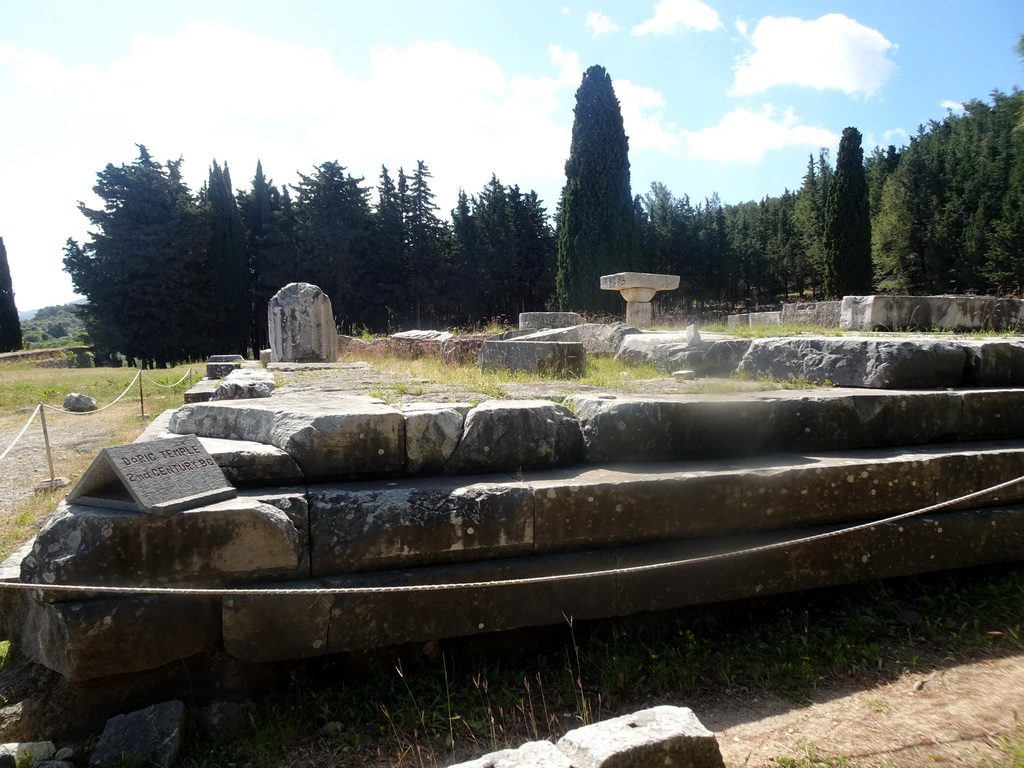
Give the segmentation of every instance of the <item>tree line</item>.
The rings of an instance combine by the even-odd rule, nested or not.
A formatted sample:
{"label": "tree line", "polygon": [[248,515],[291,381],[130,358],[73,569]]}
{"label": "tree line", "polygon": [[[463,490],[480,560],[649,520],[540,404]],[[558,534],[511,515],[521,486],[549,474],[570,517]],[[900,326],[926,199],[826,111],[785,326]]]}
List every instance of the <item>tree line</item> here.
{"label": "tree line", "polygon": [[222,352],[252,353],[267,346],[266,306],[271,296],[290,281],[317,283],[331,298],[340,329],[380,332],[411,327],[467,327],[543,309],[622,313],[619,295],[598,290],[599,275],[628,270],[681,275],[680,290],[658,294],[663,309],[694,317],[772,307],[784,301],[819,300],[854,293],[979,293],[1019,296],[1024,282],[1024,129],[1020,129],[1024,95],[997,93],[920,127],[904,147],[876,148],[865,157],[857,129],[845,129],[834,165],[827,149],[809,157],[800,189],[740,204],[723,204],[716,193],[697,203],[656,181],[644,195],[631,195],[627,141],[610,78],[602,67],[589,68],[578,90],[565,185],[553,215],[536,195],[493,178],[476,194],[461,193],[449,216],[438,211],[425,162],[393,175],[385,166],[373,186],[335,162],[325,162],[291,185],[274,185],[259,163],[248,189],[234,190],[227,166],[212,162],[207,182],[195,194],[182,182],[181,159],[158,164],[143,145],[134,163],[108,166],[97,174],[98,209],[79,204],[92,229],[86,242],[68,241],[63,260],[77,290],[90,300],[80,309],[96,348],[157,365]]}

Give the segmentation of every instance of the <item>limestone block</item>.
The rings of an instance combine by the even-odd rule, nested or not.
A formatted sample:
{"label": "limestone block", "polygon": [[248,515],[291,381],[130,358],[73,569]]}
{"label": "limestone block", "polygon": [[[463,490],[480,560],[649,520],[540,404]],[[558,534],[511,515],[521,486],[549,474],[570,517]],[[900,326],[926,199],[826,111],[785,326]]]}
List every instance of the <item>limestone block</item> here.
{"label": "limestone block", "polygon": [[782,316],[780,311],[772,312],[753,312],[748,314],[749,321],[748,324],[752,326],[778,326],[782,324]]}
{"label": "limestone block", "polygon": [[441,404],[430,403],[412,403],[401,406],[401,411],[405,415],[406,459],[405,474],[439,474],[454,452],[462,436],[465,417],[473,405],[467,403]]}
{"label": "limestone block", "polygon": [[503,369],[570,377],[582,376],[585,369],[585,350],[581,342],[557,342],[521,341],[517,339],[508,341],[483,341],[479,355],[479,363],[484,371],[499,371]]}
{"label": "limestone block", "polygon": [[266,371],[245,369],[239,369],[227,374],[225,379],[218,384],[211,399],[213,401],[225,400],[270,397],[275,388],[275,382],[272,374]]}
{"label": "limestone block", "polygon": [[124,597],[51,603],[33,597],[29,593],[19,613],[18,644],[28,658],[57,672],[70,681],[81,681],[152,669],[191,656],[217,644],[220,638],[220,610],[218,602],[209,597],[169,596]]}
{"label": "limestone block", "polygon": [[574,312],[527,312],[519,314],[519,330],[534,330],[562,328],[577,325],[583,322],[582,316]]}
{"label": "limestone block", "polygon": [[834,328],[839,326],[842,301],[826,301],[821,302],[787,303],[782,305],[781,314],[781,321],[783,325],[809,325]]}
{"label": "limestone block", "polygon": [[1020,536],[1024,534],[1024,507],[1018,506],[935,513],[815,541],[791,543],[795,538],[836,531],[837,525],[749,534],[735,538],[717,538],[649,545],[619,550],[617,564],[621,568],[700,557],[714,553],[778,545],[743,555],[620,575],[617,581],[617,609],[622,615],[764,595],[983,564],[1020,560]]}
{"label": "limestone block", "polygon": [[[260,662],[320,657],[327,653],[327,642],[334,596],[329,594],[319,595],[284,595],[236,596],[226,597],[223,602],[222,625],[223,644],[227,653],[242,661]],[[325,587],[319,579],[262,585],[268,589],[317,589]]]}
{"label": "limestone block", "polygon": [[705,349],[699,370],[702,375],[711,376],[729,375],[737,369],[740,361],[749,348],[752,339],[729,339],[731,340],[714,341]]}
{"label": "limestone block", "polygon": [[753,454],[770,444],[774,426],[774,405],[770,400],[735,396],[672,396],[650,397],[623,395],[574,395],[567,400],[574,408],[581,425],[583,440],[582,456],[588,462],[644,461]]}
{"label": "limestone block", "polygon": [[[988,488],[1024,477],[1024,441],[1017,440],[1011,442],[991,444],[966,444],[954,453],[937,447],[933,449],[919,449],[918,453],[931,459],[934,464],[936,501],[952,500]],[[1024,481],[956,505],[951,509],[967,509],[976,507],[1024,503]]]}
{"label": "limestone block", "polygon": [[904,330],[911,329],[1004,330],[1017,327],[1020,323],[1022,302],[1020,300],[978,296],[848,296],[843,298],[840,316],[840,327],[855,330]]}
{"label": "limestone block", "polygon": [[200,437],[199,441],[215,460],[231,483],[237,487],[263,486],[274,483],[288,484],[298,482],[304,478],[302,472],[296,463],[285,451],[270,445],[253,441]]}
{"label": "limestone block", "polygon": [[[328,640],[329,653],[394,644],[458,637],[525,627],[563,624],[569,618],[581,621],[614,614],[615,579],[609,574],[584,579],[462,588],[450,591],[337,594],[332,609]],[[534,556],[327,578],[323,582],[332,587],[366,587],[485,582],[523,579],[551,575],[608,571],[616,566],[614,554],[591,552],[541,557]]]}
{"label": "limestone block", "polygon": [[526,482],[534,493],[535,505],[534,541],[537,552],[555,552],[726,534],[738,530],[742,507],[742,495],[737,473],[702,469],[679,469],[654,466],[576,470],[527,478]]}
{"label": "limestone block", "polygon": [[350,478],[355,475],[376,476],[400,474],[405,464],[405,420],[401,412],[374,398],[338,395],[334,392],[291,392],[264,399],[189,404],[177,410],[171,419],[170,428],[173,433],[263,442],[285,451],[300,467],[307,481]]}
{"label": "limestone block", "polygon": [[272,350],[271,362],[335,362],[338,357],[338,338],[330,299],[319,287],[306,283],[290,283],[277,292],[270,300],[268,307],[269,336]]}
{"label": "limestone block", "polygon": [[540,741],[525,743],[516,749],[509,749],[492,752],[480,758],[456,764],[450,765],[449,768],[575,768],[569,757],[550,741]]}
{"label": "limestone block", "polygon": [[569,466],[579,458],[581,442],[580,426],[572,412],[563,406],[545,400],[524,400],[520,401],[485,401],[469,412],[466,418],[462,439],[445,468],[446,474],[461,474],[500,471],[519,471]]}
{"label": "limestone block", "polygon": [[97,401],[91,397],[83,394],[71,392],[67,395],[63,402],[63,409],[76,412],[89,412],[97,410]]}
{"label": "limestone block", "polygon": [[235,371],[240,370],[241,366],[241,361],[226,361],[222,362],[207,362],[206,367],[206,377],[209,379],[222,379]]}
{"label": "limestone block", "polygon": [[371,350],[371,346],[369,342],[344,335],[338,335],[338,347],[339,355],[351,358],[369,354]]}
{"label": "limestone block", "polygon": [[268,486],[246,489],[239,492],[239,496],[272,506],[286,515],[293,525],[298,536],[298,547],[300,554],[297,570],[302,574],[310,573],[310,525],[309,506],[305,485],[299,486]]}
{"label": "limestone block", "polygon": [[983,389],[981,390],[965,390],[957,393],[962,407],[962,424],[957,432],[960,440],[986,440],[1024,437],[1024,389]]}
{"label": "limestone block", "polygon": [[651,364],[660,371],[669,372],[673,367],[670,360],[673,355],[689,348],[689,341],[685,332],[651,332],[624,336],[620,344],[615,359],[631,365]]}
{"label": "limestone block", "polygon": [[776,422],[774,444],[784,450],[833,450],[922,444],[953,439],[962,432],[965,392],[927,391],[886,392],[867,390],[824,389],[807,395],[772,396],[776,401]]}
{"label": "limestone block", "polygon": [[828,338],[806,339],[753,339],[739,366],[740,373],[783,380],[803,380],[819,383],[830,382],[839,386],[899,389],[955,387],[962,382],[967,355],[961,345],[950,341],[934,340]]}
{"label": "limestone block", "polygon": [[642,333],[638,329],[620,322],[612,323],[586,323],[568,327],[537,331],[528,335],[516,337],[520,341],[565,341],[582,343],[586,354],[603,354],[614,355],[618,350],[623,338],[628,335]]}
{"label": "limestone block", "polygon": [[[631,289],[649,290],[653,292],[667,290],[677,290],[680,280],[679,276],[636,272],[624,272],[600,277],[600,289],[605,290],[616,290],[621,291]],[[646,299],[629,299],[633,301],[650,301],[650,296]]]}
{"label": "limestone block", "polygon": [[440,352],[442,363],[447,366],[458,365],[476,365],[481,347],[485,340],[492,338],[490,334],[466,337],[453,338],[442,342]]}
{"label": "limestone block", "polygon": [[391,334],[391,338],[413,341],[423,341],[442,342],[452,338],[453,334],[447,331],[433,330],[411,330]]}
{"label": "limestone block", "polygon": [[531,490],[521,483],[482,482],[466,485],[450,479],[431,478],[423,480],[382,483],[323,485],[309,486],[312,576],[320,576],[397,567],[511,556],[531,552],[533,545],[533,500]]}
{"label": "limestone block", "polygon": [[136,764],[161,768],[171,768],[176,759],[180,745],[184,726],[185,707],[181,701],[169,701],[138,711],[114,717],[108,721],[89,760],[90,766],[108,766],[117,761],[136,760]]}
{"label": "limestone block", "polygon": [[743,313],[741,314],[735,314],[727,316],[727,327],[734,328],[746,327],[749,326],[750,322],[749,314]]}
{"label": "limestone block", "polygon": [[1012,387],[1024,385],[1024,341],[993,340],[991,341],[968,341],[960,342],[967,355],[966,383],[973,386],[986,387]]}
{"label": "limestone block", "polygon": [[689,707],[658,706],[631,714],[589,725],[567,732],[557,743],[558,749],[570,758],[573,768],[660,768],[664,766],[698,766],[702,768],[725,768],[718,743],[713,733],[705,728]]}
{"label": "limestone block", "polygon": [[32,551],[22,561],[21,580],[32,583],[131,586],[145,586],[169,584],[213,585],[259,581],[274,578],[301,578],[305,556],[302,536],[286,512],[250,498],[237,498],[164,516],[61,503],[37,535]]}
{"label": "limestone block", "polygon": [[10,761],[8,764],[12,766],[19,765],[35,766],[40,762],[52,759],[56,752],[56,748],[52,741],[40,741],[38,742],[13,742],[0,745],[0,763],[6,759]]}
{"label": "limestone block", "polygon": [[259,362],[264,368],[272,362],[272,349],[264,349],[259,351]]}

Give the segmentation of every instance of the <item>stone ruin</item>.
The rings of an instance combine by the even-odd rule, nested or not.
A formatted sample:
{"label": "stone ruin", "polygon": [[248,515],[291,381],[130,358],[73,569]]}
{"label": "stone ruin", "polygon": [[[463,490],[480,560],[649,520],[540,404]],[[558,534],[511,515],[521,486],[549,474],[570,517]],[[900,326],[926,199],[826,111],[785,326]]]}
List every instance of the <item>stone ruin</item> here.
{"label": "stone ruin", "polygon": [[[426,401],[399,407],[336,389],[276,390],[268,397],[190,403],[158,418],[139,439],[138,456],[156,455],[171,440],[193,435],[236,494],[217,502],[157,515],[137,504],[102,506],[103,492],[118,498],[117,478],[94,482],[98,504],[61,503],[34,540],[6,563],[0,579],[34,585],[31,590],[0,590],[0,635],[19,644],[28,657],[80,685],[176,671],[230,695],[280,663],[369,648],[640,612],[1017,559],[1024,536],[1024,487],[1010,485],[990,496],[891,524],[884,519],[1024,476],[1024,390],[1009,382],[1024,382],[1024,341],[800,340],[799,358],[839,359],[864,344],[858,388],[751,392],[720,396],[579,392],[560,403],[543,400]],[[698,334],[647,334],[619,323],[595,330],[584,324],[532,334],[549,341],[665,361],[755,360],[763,340],[717,340]],[[213,590],[194,595],[96,594],[97,585],[142,588],[174,586]],[[813,538],[864,521],[878,524],[826,540]],[[751,548],[749,553],[716,560],[691,559]],[[924,378],[913,370],[927,360],[938,361]],[[970,370],[972,388],[958,387]]]}
{"label": "stone ruin", "polygon": [[338,358],[338,337],[330,299],[319,287],[306,283],[290,283],[277,292],[270,300],[268,308],[269,335],[271,347],[270,362],[335,362]]}

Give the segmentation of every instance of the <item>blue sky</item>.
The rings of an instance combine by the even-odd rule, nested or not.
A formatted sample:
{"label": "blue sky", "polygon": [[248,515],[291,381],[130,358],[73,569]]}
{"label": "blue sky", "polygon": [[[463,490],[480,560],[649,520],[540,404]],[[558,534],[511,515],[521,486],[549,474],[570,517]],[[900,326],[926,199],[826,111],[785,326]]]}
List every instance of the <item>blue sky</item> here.
{"label": "blue sky", "polygon": [[494,173],[503,183],[536,190],[552,212],[562,185],[576,91],[584,68],[600,63],[612,77],[630,137],[633,194],[644,194],[655,180],[696,203],[716,192],[726,204],[754,200],[798,187],[809,156],[823,146],[834,151],[843,128],[851,124],[863,133],[865,148],[905,143],[920,125],[994,89],[1009,92],[1024,76],[1014,45],[1024,30],[1024,8],[1018,0],[875,1],[595,0],[558,2],[477,0],[349,0],[124,2],[120,0],[0,0],[0,234],[7,248],[18,307],[23,311],[76,298],[69,279],[60,269],[65,239],[84,239],[87,226],[75,202],[94,204],[94,175],[108,163],[130,163],[137,155],[135,143],[146,144],[156,160],[184,157],[185,179],[198,190],[213,159],[228,163],[235,188],[248,188],[258,158],[275,184],[291,183],[321,162],[335,160],[374,184],[382,167],[414,169],[418,159],[428,163],[440,212],[447,216],[460,188],[475,195]]}

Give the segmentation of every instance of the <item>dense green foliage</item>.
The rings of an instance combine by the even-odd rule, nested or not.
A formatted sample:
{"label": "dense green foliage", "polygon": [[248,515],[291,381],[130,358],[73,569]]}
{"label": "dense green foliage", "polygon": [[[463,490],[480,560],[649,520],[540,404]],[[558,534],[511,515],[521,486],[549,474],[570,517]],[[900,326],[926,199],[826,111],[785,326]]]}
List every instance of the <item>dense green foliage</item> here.
{"label": "dense green foliage", "polygon": [[259,164],[249,189],[232,193],[228,170],[213,163],[207,185],[195,195],[181,182],[180,160],[156,164],[142,146],[136,162],[100,171],[96,190],[105,204],[98,211],[81,206],[93,229],[87,243],[68,242],[64,266],[90,303],[81,310],[101,361],[104,351],[158,364],[245,349],[250,355],[267,346],[266,307],[271,296],[290,281],[312,282],[328,292],[342,332],[385,331],[414,327],[473,327],[497,318],[514,322],[518,312],[552,309],[623,312],[618,293],[599,291],[599,276],[628,269],[681,275],[680,289],[656,296],[661,309],[712,320],[737,309],[767,308],[788,301],[855,293],[984,293],[1019,296],[1024,286],[1024,130],[1017,128],[1024,113],[1024,93],[994,93],[988,103],[973,101],[920,129],[906,146],[862,152],[858,130],[847,128],[834,167],[826,149],[810,157],[799,190],[727,206],[714,194],[698,203],[656,181],[647,193],[630,200],[629,167],[621,117],[607,72],[591,67],[580,88],[557,236],[539,196],[492,178],[476,196],[462,192],[449,219],[440,214],[430,187],[431,172],[421,160],[411,175],[382,168],[375,189],[334,161],[320,164],[291,187],[275,187]]}
{"label": "dense green foliage", "polygon": [[824,251],[823,272],[823,291],[827,298],[840,298],[845,295],[869,295],[872,291],[871,230],[868,189],[861,145],[861,133],[852,127],[848,127],[843,131],[838,150],[835,173],[829,189],[825,213],[823,240]]}
{"label": "dense green foliage", "polygon": [[637,239],[636,217],[631,194],[627,139],[619,106],[610,77],[603,67],[593,65],[585,72],[577,93],[569,157],[565,165],[566,182],[562,192],[559,215],[557,291],[558,303],[563,310],[584,311],[616,311],[621,309],[621,298],[614,292],[601,292],[598,279],[603,275],[633,270]]}
{"label": "dense green foliage", "polygon": [[15,301],[6,250],[3,240],[0,237],[0,352],[8,352],[20,349],[22,345],[22,330]]}
{"label": "dense green foliage", "polygon": [[76,344],[89,344],[90,340],[76,304],[66,304],[45,307],[37,310],[32,318],[21,322],[25,346],[38,347],[65,346]]}

